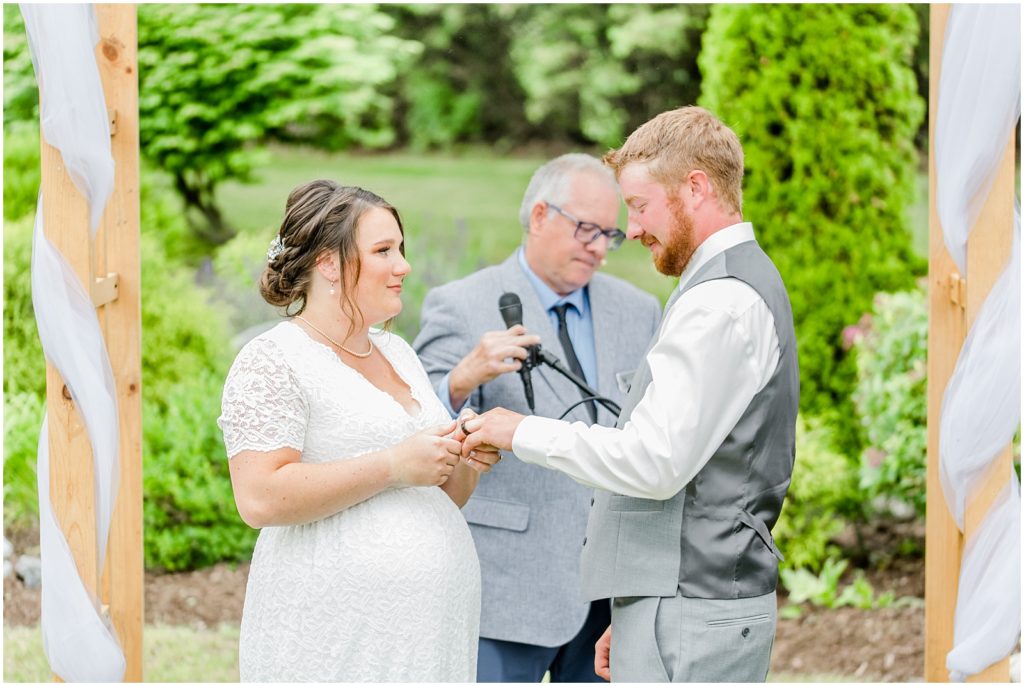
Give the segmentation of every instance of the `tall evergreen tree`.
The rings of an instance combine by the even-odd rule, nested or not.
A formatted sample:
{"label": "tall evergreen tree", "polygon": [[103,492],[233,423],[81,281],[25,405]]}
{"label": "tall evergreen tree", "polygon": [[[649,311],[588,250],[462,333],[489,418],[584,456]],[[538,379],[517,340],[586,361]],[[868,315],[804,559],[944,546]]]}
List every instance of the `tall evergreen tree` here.
{"label": "tall evergreen tree", "polygon": [[906,289],[925,266],[911,250],[908,215],[918,159],[913,140],[926,108],[918,94],[913,61],[919,26],[913,11],[908,5],[716,5],[711,14],[699,63],[703,76],[701,102],[737,132],[745,148],[744,215],[755,223],[759,240],[777,263],[791,295],[797,332],[802,382],[801,410],[829,416],[839,429],[842,446],[851,457],[859,453],[860,437],[850,395],[857,376],[852,352],[844,349],[841,331],[869,311],[875,292]]}

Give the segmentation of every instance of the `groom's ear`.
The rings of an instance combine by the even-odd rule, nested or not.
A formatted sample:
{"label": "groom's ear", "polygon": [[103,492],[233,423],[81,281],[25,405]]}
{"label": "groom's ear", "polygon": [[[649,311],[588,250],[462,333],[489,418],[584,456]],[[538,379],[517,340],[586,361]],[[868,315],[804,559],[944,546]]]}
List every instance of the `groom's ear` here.
{"label": "groom's ear", "polygon": [[692,200],[695,208],[705,201],[712,201],[714,193],[710,180],[704,171],[697,169],[690,172],[682,185],[686,192]]}

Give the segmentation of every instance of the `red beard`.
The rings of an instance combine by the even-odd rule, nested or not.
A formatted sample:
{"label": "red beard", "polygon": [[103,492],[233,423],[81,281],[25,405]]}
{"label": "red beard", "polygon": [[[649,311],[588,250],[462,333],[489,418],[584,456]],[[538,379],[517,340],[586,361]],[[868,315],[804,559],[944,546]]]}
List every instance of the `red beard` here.
{"label": "red beard", "polygon": [[677,194],[668,196],[667,204],[673,220],[673,224],[667,242],[662,244],[662,250],[660,254],[654,257],[654,265],[659,272],[668,276],[678,277],[682,274],[691,259],[696,247],[694,243],[694,225],[692,217],[686,210]]}

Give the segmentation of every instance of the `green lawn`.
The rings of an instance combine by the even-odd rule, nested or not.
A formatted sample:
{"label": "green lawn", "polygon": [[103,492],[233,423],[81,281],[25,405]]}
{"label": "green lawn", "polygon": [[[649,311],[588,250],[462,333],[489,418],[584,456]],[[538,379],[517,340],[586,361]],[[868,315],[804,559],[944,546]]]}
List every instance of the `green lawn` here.
{"label": "green lawn", "polygon": [[[144,630],[144,680],[148,682],[237,682],[239,678],[237,663],[238,626],[223,624],[213,629],[194,629],[182,626],[147,625]],[[38,627],[12,627],[4,626],[4,682],[51,682],[51,677],[41,645],[41,636]],[[857,680],[841,675],[802,675],[787,673],[770,673],[767,681],[778,683],[808,682],[848,682]]]}
{"label": "green lawn", "polygon": [[[224,624],[212,629],[193,629],[183,626],[146,625],[143,634],[144,659],[143,664],[144,680],[152,682],[237,682],[239,678],[237,656],[239,630],[237,626]],[[4,655],[4,682],[44,682],[52,680],[42,646],[41,634],[38,627],[4,627],[3,651]]]}

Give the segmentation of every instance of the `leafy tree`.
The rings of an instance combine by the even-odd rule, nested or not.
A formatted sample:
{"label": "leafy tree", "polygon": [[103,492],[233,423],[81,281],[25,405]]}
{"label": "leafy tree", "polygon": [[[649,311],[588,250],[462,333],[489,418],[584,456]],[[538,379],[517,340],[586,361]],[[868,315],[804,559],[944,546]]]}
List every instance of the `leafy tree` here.
{"label": "leafy tree", "polygon": [[402,133],[402,140],[416,148],[447,147],[459,142],[483,142],[508,145],[526,140],[536,133],[527,120],[523,106],[525,95],[514,74],[509,54],[517,18],[524,8],[509,5],[473,4],[388,4],[380,8],[395,19],[397,35],[424,44],[422,56],[402,74],[395,125]]}
{"label": "leafy tree", "polygon": [[141,142],[146,155],[174,176],[176,187],[189,208],[200,211],[206,227],[198,230],[212,243],[222,243],[233,234],[216,205],[215,186],[227,178],[247,179],[259,157],[254,143],[270,140],[301,141],[333,149],[354,145],[373,148],[389,145],[395,137],[391,122],[392,98],[384,91],[418,52],[418,44],[388,35],[394,22],[370,5],[141,5],[139,10]]}
{"label": "leafy tree", "polygon": [[801,369],[801,409],[813,415],[827,415],[839,428],[839,441],[846,455],[858,455],[861,439],[850,395],[857,378],[852,351],[843,350],[841,331],[869,309],[875,292],[908,289],[925,264],[912,253],[907,221],[917,161],[913,140],[925,108],[917,92],[912,60],[918,26],[914,13],[907,5],[718,5],[711,12],[700,61],[703,77],[701,102],[735,130],[745,146],[745,215],[755,222],[760,242],[774,258],[788,286],[795,316]]}
{"label": "leafy tree", "polygon": [[[216,202],[216,185],[228,179],[247,180],[263,158],[261,144],[270,141],[300,142],[333,150],[348,147],[380,148],[394,143],[392,120],[393,95],[389,92],[398,76],[420,52],[420,44],[390,35],[395,22],[371,5],[258,4],[254,5],[142,5],[138,7],[141,153],[173,177],[176,190],[183,199],[193,230],[208,243],[221,244],[235,233]],[[23,38],[7,47],[8,34],[24,33],[18,15],[5,10],[5,104],[17,118],[35,118],[35,79],[25,78],[28,61]]]}
{"label": "leafy tree", "polygon": [[626,133],[662,110],[695,102],[698,92],[696,60],[708,11],[707,5],[555,5],[528,5],[519,16],[511,52],[516,74],[526,93],[526,113],[531,122],[550,134],[561,134],[579,142],[619,145]]}

